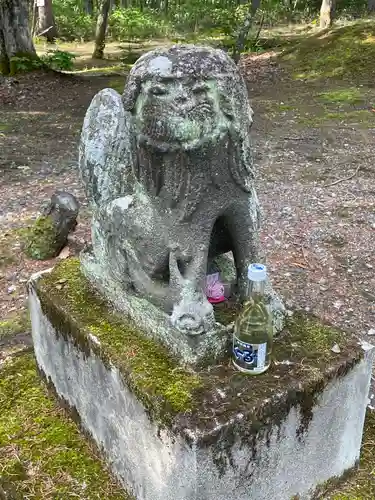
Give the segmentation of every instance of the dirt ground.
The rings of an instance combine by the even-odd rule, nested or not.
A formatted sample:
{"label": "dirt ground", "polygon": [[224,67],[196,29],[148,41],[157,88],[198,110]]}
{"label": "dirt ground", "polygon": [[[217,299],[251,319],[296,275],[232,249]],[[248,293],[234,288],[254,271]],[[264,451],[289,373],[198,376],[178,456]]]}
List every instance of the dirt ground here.
{"label": "dirt ground", "polygon": [[[242,70],[247,79],[255,118],[253,129],[254,158],[257,171],[256,185],[264,212],[262,237],[273,282],[290,307],[302,307],[316,313],[327,320],[367,338],[375,326],[375,266],[373,238],[375,234],[374,142],[375,136],[374,89],[367,89],[364,95],[368,102],[362,102],[359,109],[351,105],[349,111],[336,103],[322,104],[317,96],[328,89],[323,85],[292,80],[274,61],[269,53],[244,59]],[[113,76],[65,76],[37,73],[19,78],[11,84],[0,88],[0,242],[2,261],[0,265],[0,313],[2,317],[22,307],[25,299],[25,282],[33,271],[51,266],[53,262],[37,262],[26,259],[22,254],[16,229],[29,223],[56,189],[65,189],[77,196],[81,204],[80,225],[73,237],[72,253],[89,237],[88,212],[76,169],[79,135],[86,109],[97,91],[113,83]]]}

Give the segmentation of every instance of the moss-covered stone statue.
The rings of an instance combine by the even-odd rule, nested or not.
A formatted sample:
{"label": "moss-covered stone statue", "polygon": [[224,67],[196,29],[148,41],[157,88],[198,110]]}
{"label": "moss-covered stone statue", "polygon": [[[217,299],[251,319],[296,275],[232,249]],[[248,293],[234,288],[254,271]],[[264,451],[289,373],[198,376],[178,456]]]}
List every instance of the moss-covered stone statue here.
{"label": "moss-covered stone statue", "polygon": [[[88,197],[94,210],[92,226],[92,249],[82,253],[83,272],[117,307],[137,320],[148,331],[173,348],[180,341],[196,346],[199,338],[199,350],[204,351],[204,344],[217,327],[212,306],[208,301],[202,287],[206,274],[209,259],[225,252],[233,251],[240,297],[244,297],[248,264],[262,259],[259,244],[259,205],[253,183],[253,171],[249,133],[253,114],[249,103],[245,84],[234,63],[224,52],[212,48],[186,45],[153,51],[140,58],[132,68],[122,97],[113,89],[105,89],[95,96],[86,114],[81,137],[79,167]],[[275,315],[279,318],[284,307],[270,289]]]}
{"label": "moss-covered stone statue", "polygon": [[30,257],[37,260],[46,260],[56,257],[67,243],[68,234],[76,228],[79,209],[79,204],[76,198],[72,194],[62,191],[56,191],[52,196],[48,206],[43,210],[42,214],[28,230],[24,234],[24,251]]}

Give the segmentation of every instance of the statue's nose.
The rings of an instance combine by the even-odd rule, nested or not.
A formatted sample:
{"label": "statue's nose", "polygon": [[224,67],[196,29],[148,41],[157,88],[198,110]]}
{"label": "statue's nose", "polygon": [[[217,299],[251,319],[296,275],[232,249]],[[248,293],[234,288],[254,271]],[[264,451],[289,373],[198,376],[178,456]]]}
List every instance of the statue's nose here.
{"label": "statue's nose", "polygon": [[184,86],[180,85],[178,88],[177,92],[176,99],[179,103],[185,103],[188,99],[188,93]]}

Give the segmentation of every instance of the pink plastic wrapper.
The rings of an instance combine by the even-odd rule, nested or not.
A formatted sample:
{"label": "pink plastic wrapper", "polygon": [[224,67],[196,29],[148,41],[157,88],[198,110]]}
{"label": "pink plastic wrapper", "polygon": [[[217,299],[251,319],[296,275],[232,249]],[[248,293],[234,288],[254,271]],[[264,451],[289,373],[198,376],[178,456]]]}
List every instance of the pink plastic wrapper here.
{"label": "pink plastic wrapper", "polygon": [[206,276],[205,292],[207,297],[208,301],[212,303],[218,303],[222,302],[226,300],[224,293],[224,284],[221,282],[219,273],[215,273]]}

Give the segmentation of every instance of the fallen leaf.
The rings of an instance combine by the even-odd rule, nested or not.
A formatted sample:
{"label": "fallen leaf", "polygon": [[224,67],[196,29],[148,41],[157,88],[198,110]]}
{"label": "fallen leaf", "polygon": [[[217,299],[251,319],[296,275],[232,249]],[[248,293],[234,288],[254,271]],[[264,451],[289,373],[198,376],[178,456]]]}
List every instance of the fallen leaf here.
{"label": "fallen leaf", "polygon": [[66,259],[70,254],[70,250],[68,246],[65,246],[62,250],[58,256],[59,259]]}

